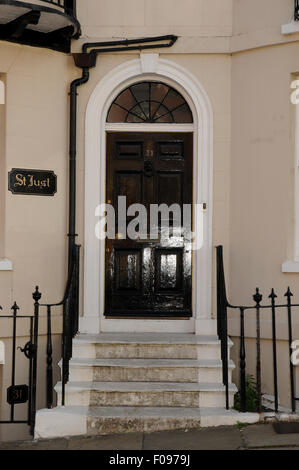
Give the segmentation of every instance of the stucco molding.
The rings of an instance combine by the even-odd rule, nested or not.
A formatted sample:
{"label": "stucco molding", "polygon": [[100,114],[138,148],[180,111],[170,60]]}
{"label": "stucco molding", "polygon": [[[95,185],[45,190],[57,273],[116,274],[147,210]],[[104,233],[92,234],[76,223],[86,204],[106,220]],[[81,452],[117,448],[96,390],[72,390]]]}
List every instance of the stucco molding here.
{"label": "stucco molding", "polygon": [[292,34],[299,33],[299,22],[291,21],[293,22],[291,22],[287,24],[282,25],[281,30],[281,34],[283,35],[287,35]]}
{"label": "stucco molding", "polygon": [[140,56],[141,73],[156,73],[158,65],[159,58],[159,54],[151,54],[141,53]]}
{"label": "stucco molding", "polygon": [[285,273],[299,273],[299,261],[287,261],[282,264],[282,272]]}
{"label": "stucco molding", "polygon": [[12,271],[13,269],[13,264],[11,260],[7,259],[0,259],[0,271]]}
{"label": "stucco molding", "polygon": [[[184,322],[190,330],[195,331],[195,319],[198,326],[201,318],[207,320],[211,319],[212,289],[212,233],[213,131],[213,112],[209,97],[197,78],[186,69],[173,61],[162,59],[155,54],[153,58],[147,58],[147,67],[154,64],[155,72],[143,72],[142,58],[128,61],[116,67],[100,80],[92,93],[87,106],[85,127],[86,131],[85,152],[85,236],[84,279],[84,315],[81,319],[79,331],[88,333],[108,330],[106,331],[127,331],[143,331],[145,323],[150,331],[172,331],[168,328],[173,327],[174,331],[182,331]],[[103,319],[104,297],[105,244],[95,238],[95,209],[100,203],[105,201],[105,161],[106,157],[105,138],[105,128],[107,112],[111,103],[120,91],[131,84],[146,79],[161,80],[179,90],[187,101],[193,113],[194,119],[194,203],[206,203],[208,210],[204,212],[204,243],[202,249],[194,253],[193,284],[193,307],[194,315],[193,324],[189,321],[173,322],[172,327],[168,320],[134,322]],[[195,230],[199,230],[199,220],[195,220]],[[96,321],[99,329],[95,331]],[[92,324],[93,330],[89,331]]]}
{"label": "stucco molding", "polygon": [[5,363],[5,346],[3,341],[0,341],[0,365],[6,364]]}

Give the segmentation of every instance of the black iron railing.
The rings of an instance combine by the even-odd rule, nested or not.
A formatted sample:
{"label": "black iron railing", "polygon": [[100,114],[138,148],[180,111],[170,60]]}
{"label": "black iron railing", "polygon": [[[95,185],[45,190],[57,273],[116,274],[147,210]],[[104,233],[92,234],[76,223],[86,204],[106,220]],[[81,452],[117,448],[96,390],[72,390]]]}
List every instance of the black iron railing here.
{"label": "black iron railing", "polygon": [[48,4],[57,6],[64,10],[66,13],[72,16],[76,17],[76,0],[40,0]]}
{"label": "black iron railing", "polygon": [[[291,408],[292,412],[296,412],[296,401],[299,401],[295,394],[294,366],[292,358],[293,352],[293,328],[292,321],[293,309],[299,307],[299,304],[292,303],[293,295],[289,287],[285,293],[286,303],[279,304],[276,302],[277,296],[273,288],[268,298],[270,302],[266,305],[262,305],[263,298],[258,288],[253,296],[254,305],[248,306],[238,306],[230,304],[227,299],[223,260],[223,246],[217,246],[217,316],[218,334],[221,341],[221,353],[223,368],[223,380],[226,390],[226,408],[229,409],[228,355],[228,309],[238,310],[240,314],[240,340],[239,357],[240,379],[240,407],[242,412],[246,412],[246,355],[245,332],[245,316],[250,313],[255,312],[256,329],[256,388],[258,400],[257,407],[258,412],[262,412],[262,368],[261,345],[261,313],[267,311],[271,311],[272,335],[272,354],[274,394],[274,404],[275,412],[279,411],[279,389],[278,378],[277,345],[276,319],[278,308],[281,315],[285,312],[288,329],[288,339],[289,349],[285,364],[289,367],[290,395]],[[269,362],[269,358],[267,358],[267,367]]]}
{"label": "black iron railing", "polygon": [[46,307],[47,311],[47,392],[47,408],[52,408],[54,403],[53,392],[53,376],[52,355],[53,351],[52,344],[52,309],[58,307],[62,307],[63,311],[62,353],[62,398],[61,405],[64,406],[65,402],[65,386],[69,379],[69,363],[72,356],[72,345],[74,336],[78,333],[79,311],[79,273],[80,245],[74,245],[72,250],[71,267],[64,296],[61,302],[50,304],[41,304],[40,307]]}
{"label": "black iron railing", "polygon": [[[61,306],[63,307],[62,356],[62,406],[65,402],[65,386],[69,378],[69,362],[72,356],[72,341],[78,331],[79,309],[79,261],[80,249],[79,245],[74,245],[72,250],[71,267],[64,296],[61,302],[53,304],[40,304],[41,295],[37,286],[33,294],[34,304],[34,311],[32,315],[18,315],[19,307],[15,302],[11,309],[13,314],[0,314],[0,320],[12,321],[12,338],[11,359],[9,363],[11,379],[10,385],[7,390],[7,402],[10,407],[9,417],[1,419],[3,413],[0,405],[0,424],[29,424],[32,436],[34,432],[36,411],[38,347],[40,308],[47,307],[47,333],[46,364],[47,368],[46,379],[46,406],[50,409],[54,406],[53,387],[53,382],[52,309]],[[28,383],[20,385],[17,372],[21,369],[19,363],[21,358],[20,352],[24,354],[28,360]],[[28,333],[22,334],[22,338],[27,335],[30,340],[22,347],[18,346],[18,340],[17,330],[18,322],[22,322],[23,329],[27,329]],[[21,404],[27,407],[26,416],[21,412],[16,413],[16,406]],[[20,413],[24,418],[19,419]],[[1,324],[0,326],[0,337],[1,335]]]}
{"label": "black iron railing", "polygon": [[299,0],[294,0],[294,19],[295,21],[299,21]]}
{"label": "black iron railing", "polygon": [[[33,315],[21,315],[17,313],[20,309],[16,302],[15,302],[11,309],[13,314],[0,314],[0,320],[12,321],[12,337],[11,360],[11,380],[10,385],[7,390],[7,395],[6,400],[10,408],[9,418],[3,419],[0,418],[0,424],[29,424],[32,436],[34,431],[36,410],[37,371],[38,336],[39,330],[39,302],[41,295],[37,286],[33,295],[34,303],[34,311]],[[28,383],[20,385],[17,372],[20,368],[19,364],[20,358],[20,352],[23,353],[28,360]],[[25,336],[29,336],[29,340],[23,347],[17,346],[18,337],[17,336],[17,328],[19,322],[23,324],[23,328],[27,328],[28,332]],[[16,407],[22,404],[27,406],[27,416],[20,419],[20,412],[16,413]]]}

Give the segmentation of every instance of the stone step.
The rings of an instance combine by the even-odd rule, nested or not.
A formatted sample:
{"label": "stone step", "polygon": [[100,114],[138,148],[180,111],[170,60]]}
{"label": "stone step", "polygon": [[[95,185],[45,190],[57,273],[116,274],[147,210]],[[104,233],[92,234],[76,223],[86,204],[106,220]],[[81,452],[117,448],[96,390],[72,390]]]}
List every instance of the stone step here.
{"label": "stone step", "polygon": [[200,427],[200,414],[199,409],[189,408],[155,407],[91,407],[87,422],[87,427],[90,435],[101,435],[138,432],[149,432],[180,429],[190,429]]}
{"label": "stone step", "polygon": [[74,406],[68,406],[64,407],[57,407],[51,410],[39,410],[36,416],[35,439],[85,435],[107,435],[123,433],[144,432],[151,432],[169,430],[200,428],[200,410],[192,408],[152,407],[96,407]]}
{"label": "stone step", "polygon": [[[69,382],[65,389],[66,406],[37,412],[35,433],[35,438],[46,438],[86,434],[91,435],[99,435],[135,432],[150,432],[167,430],[199,428],[201,424],[201,412],[205,423],[219,423],[216,418],[219,414],[229,420],[238,420],[238,415],[230,416],[225,409],[225,389],[222,383],[221,345],[217,336],[198,336],[193,334],[121,333],[102,333],[98,335],[78,335],[73,342],[73,358],[70,362]],[[236,387],[231,384],[229,388],[230,402],[232,406]],[[62,388],[60,383],[55,387],[58,394],[58,403],[61,403]],[[229,380],[231,383],[234,363],[229,360]],[[232,343],[228,338],[228,347],[232,347]],[[218,410],[214,415],[213,410]]]}
{"label": "stone step", "polygon": [[[164,359],[106,359],[74,358],[70,362],[70,374],[69,378],[70,382],[82,381],[125,382],[203,382],[222,383],[222,364],[221,360],[206,360]],[[235,364],[229,360],[229,381],[231,381],[231,374]]]}
{"label": "stone step", "polygon": [[98,407],[76,406],[68,406],[51,409],[37,410],[35,432],[35,439],[49,439],[69,436],[90,435],[104,435],[132,433],[145,433],[169,430],[180,430],[197,429],[201,427],[213,426],[234,425],[241,423],[254,423],[259,422],[260,416],[256,413],[240,413],[234,410],[227,411],[223,408],[207,409],[163,407]]}
{"label": "stone step", "polygon": [[217,336],[174,335],[162,335],[144,334],[134,335],[101,334],[97,335],[80,335],[76,337],[73,343],[73,357],[100,358],[160,358],[195,359],[199,358],[204,359],[220,359],[221,355],[220,342]]}
{"label": "stone step", "polygon": [[[207,408],[214,407],[225,407],[225,389],[222,384],[200,383],[142,382],[71,382],[66,385],[65,392],[65,404],[71,406],[75,405],[104,406],[117,406],[182,407],[203,407]],[[58,394],[58,403],[61,403],[61,382],[54,388]],[[233,404],[233,395],[237,390],[234,385],[230,385],[230,400]]]}

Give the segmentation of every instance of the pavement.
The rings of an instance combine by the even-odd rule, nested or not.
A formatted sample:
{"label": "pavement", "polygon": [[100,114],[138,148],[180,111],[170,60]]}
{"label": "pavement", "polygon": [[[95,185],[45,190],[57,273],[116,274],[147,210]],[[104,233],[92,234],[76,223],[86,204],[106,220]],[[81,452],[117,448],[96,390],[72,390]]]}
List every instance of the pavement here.
{"label": "pavement", "polygon": [[0,442],[0,450],[111,450],[115,451],[128,450],[245,450],[299,450],[299,434],[277,434],[272,424],[244,425],[240,425],[235,426],[212,428],[205,428],[193,430],[172,431],[147,434],[142,433],[107,436],[99,436],[75,437],[49,440],[5,442]]}

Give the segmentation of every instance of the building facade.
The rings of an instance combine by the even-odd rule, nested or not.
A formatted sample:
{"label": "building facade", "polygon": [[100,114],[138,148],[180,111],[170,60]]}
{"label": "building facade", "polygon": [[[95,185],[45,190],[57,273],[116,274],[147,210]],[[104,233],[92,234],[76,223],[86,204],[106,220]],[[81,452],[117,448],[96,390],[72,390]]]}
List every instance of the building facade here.
{"label": "building facade", "polygon": [[[168,346],[176,339],[176,351],[182,350],[188,334],[191,351],[165,358],[197,359],[199,369],[221,368],[221,364],[201,361],[217,361],[219,350],[206,357],[201,351],[199,341],[217,347],[217,313],[216,246],[223,245],[229,299],[236,303],[248,304],[257,285],[266,294],[273,286],[281,297],[288,286],[298,295],[299,252],[298,243],[298,116],[296,102],[299,29],[293,0],[188,0],[181,2],[174,0],[80,0],[76,2],[0,0],[0,77],[3,88],[0,120],[1,124],[0,302],[5,314],[16,300],[23,315],[33,312],[31,291],[37,284],[42,294],[41,304],[58,303],[63,297],[72,262],[70,253],[75,244],[80,245],[79,300],[79,358],[103,359],[86,346],[88,335],[108,335],[109,343],[143,344],[142,336],[155,345],[162,335]],[[170,244],[148,238],[124,243],[119,229],[114,243],[98,239],[95,232],[99,216],[96,207],[124,195],[133,203],[193,204],[193,230],[202,241],[201,249],[191,250],[188,236]],[[85,413],[82,425],[82,409],[99,403],[85,383],[96,382],[96,364],[92,362],[93,372],[79,372],[74,360],[70,383],[81,382],[74,391],[70,385],[66,405],[81,406],[80,418],[67,410],[71,424],[57,431],[58,435],[88,432]],[[53,172],[57,178],[57,192],[35,194],[19,188],[24,180],[8,178],[14,168],[19,176],[26,170]],[[40,308],[37,409],[46,408],[47,310]],[[4,350],[0,371],[3,417],[6,412],[6,389],[11,383],[12,325],[9,319],[1,319],[0,338]],[[282,363],[289,347],[286,316],[282,313],[277,320],[277,338],[281,406],[288,407],[289,381]],[[269,318],[262,318],[263,393],[272,395],[272,371],[269,367],[272,333]],[[51,310],[53,384],[59,381],[58,363],[61,357],[62,309],[58,307]],[[235,344],[231,351],[235,367],[231,382],[239,385],[239,351],[240,322],[238,314],[230,313],[228,333]],[[51,436],[62,418],[56,409],[37,414],[37,437]],[[250,372],[255,373],[256,323],[249,316],[246,321],[247,363]],[[173,375],[162,377],[159,382],[188,383],[184,390],[189,394],[202,393],[203,389],[189,386],[200,381],[193,377],[181,378],[173,368]],[[223,381],[205,369],[209,393],[206,404],[196,408],[213,408],[214,392],[224,390],[210,385]],[[197,426],[202,418],[189,410],[196,407],[186,394],[184,425]],[[1,438],[24,432],[26,426],[2,424]],[[139,405],[138,389],[129,401],[104,401],[105,407]],[[28,326],[23,320],[17,330],[17,346],[24,346],[28,338]],[[18,380],[27,383],[27,358],[19,359]],[[292,337],[299,338],[298,322],[294,316]],[[151,398],[160,406],[167,408],[157,397],[157,385]],[[105,382],[121,383],[116,373]],[[175,398],[176,408],[184,409],[184,402]],[[223,396],[214,408],[224,408]],[[131,354],[131,360],[150,358]],[[167,413],[165,427],[172,427]],[[177,391],[162,388],[165,394]],[[108,394],[101,385],[97,391]],[[231,385],[231,396],[237,390]]]}

